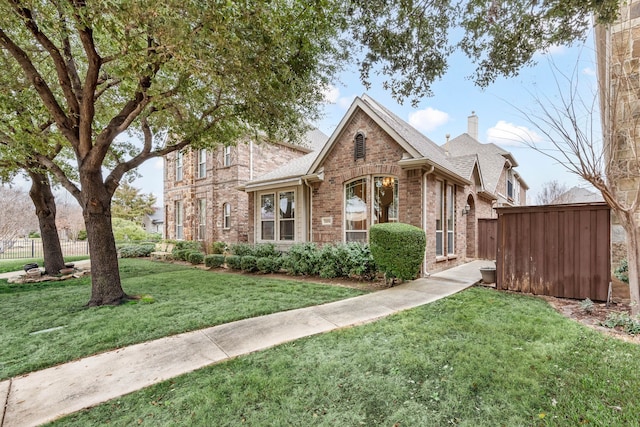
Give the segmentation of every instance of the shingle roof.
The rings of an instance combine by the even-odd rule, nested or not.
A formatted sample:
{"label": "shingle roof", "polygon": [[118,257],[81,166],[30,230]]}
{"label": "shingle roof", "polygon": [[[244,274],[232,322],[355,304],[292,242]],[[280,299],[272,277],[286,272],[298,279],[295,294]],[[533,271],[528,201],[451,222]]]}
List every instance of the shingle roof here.
{"label": "shingle roof", "polygon": [[479,166],[482,173],[483,185],[486,190],[492,193],[495,193],[499,179],[501,175],[508,157],[510,162],[515,163],[511,153],[492,143],[485,144],[481,143],[466,133],[464,133],[444,144],[443,148],[448,151],[453,158],[476,154],[478,159]]}
{"label": "shingle roof", "polygon": [[586,189],[574,186],[570,189],[553,200],[548,204],[563,204],[582,203],[586,203],[603,202],[604,200],[600,193],[593,192]]}
{"label": "shingle roof", "polygon": [[408,123],[374,100],[369,96],[365,94],[362,99],[370,108],[374,110],[385,123],[399,134],[403,139],[424,157],[430,159],[436,164],[444,168],[461,176],[465,176],[464,171],[460,171],[447,157],[445,151],[434,142],[425,136]]}

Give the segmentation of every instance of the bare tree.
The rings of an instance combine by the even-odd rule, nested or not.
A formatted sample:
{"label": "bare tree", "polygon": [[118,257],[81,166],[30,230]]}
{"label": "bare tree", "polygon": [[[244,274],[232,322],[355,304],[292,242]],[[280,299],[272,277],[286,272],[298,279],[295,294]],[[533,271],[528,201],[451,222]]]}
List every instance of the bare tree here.
{"label": "bare tree", "polygon": [[19,189],[0,185],[0,253],[9,248],[14,240],[27,234],[31,231],[37,230],[38,226],[37,221],[35,216],[29,214],[33,209],[29,196],[23,191]]}
{"label": "bare tree", "polygon": [[576,66],[571,75],[563,74],[555,67],[558,95],[557,100],[534,97],[537,111],[520,111],[528,120],[551,144],[551,148],[531,141],[523,141],[529,146],[551,158],[592,185],[598,190],[624,229],[626,237],[631,305],[633,315],[640,313],[640,284],[638,278],[640,267],[640,159],[638,155],[640,132],[640,117],[638,110],[640,103],[637,92],[638,60],[633,66],[627,61],[631,52],[615,52],[615,48],[630,49],[630,30],[621,37],[627,39],[626,43],[609,43],[613,49],[606,52],[599,50],[600,71],[599,80],[600,91],[589,99],[583,96],[577,77],[579,71]]}
{"label": "bare tree", "polygon": [[550,204],[556,200],[562,195],[568,191],[567,185],[560,183],[556,180],[552,180],[547,182],[543,184],[542,190],[536,195],[536,204],[541,205]]}

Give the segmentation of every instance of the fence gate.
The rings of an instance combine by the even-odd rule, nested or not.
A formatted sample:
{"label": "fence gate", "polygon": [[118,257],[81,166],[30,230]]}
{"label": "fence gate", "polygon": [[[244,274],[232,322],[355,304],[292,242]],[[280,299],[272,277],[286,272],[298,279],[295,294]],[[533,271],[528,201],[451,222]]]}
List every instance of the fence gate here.
{"label": "fence gate", "polygon": [[567,298],[603,301],[607,299],[608,286],[611,279],[610,252],[610,209],[605,203],[595,204],[557,205],[497,208],[498,214],[497,288],[500,289]]}
{"label": "fence gate", "polygon": [[498,224],[497,219],[478,219],[478,253],[477,257],[481,259],[486,259],[493,260],[497,259],[497,234]]}

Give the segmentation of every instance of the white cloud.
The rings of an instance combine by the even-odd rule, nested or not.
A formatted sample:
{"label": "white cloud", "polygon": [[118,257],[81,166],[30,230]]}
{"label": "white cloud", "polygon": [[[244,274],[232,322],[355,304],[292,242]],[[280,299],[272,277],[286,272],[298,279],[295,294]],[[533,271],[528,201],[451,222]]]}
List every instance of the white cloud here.
{"label": "white cloud", "polygon": [[583,74],[586,75],[592,76],[596,76],[596,72],[593,68],[589,67],[585,67],[582,71]]}
{"label": "white cloud", "polygon": [[356,95],[352,95],[348,97],[342,97],[337,100],[337,102],[338,106],[342,108],[343,110],[347,110],[351,105],[356,97]]}
{"label": "white cloud", "polygon": [[425,109],[416,111],[409,114],[409,123],[415,128],[422,132],[430,132],[445,124],[450,120],[450,116],[446,113],[429,107]]}
{"label": "white cloud", "polygon": [[162,170],[164,166],[164,162],[163,158],[156,158],[153,163],[153,169],[160,170]]}
{"label": "white cloud", "polygon": [[338,88],[333,85],[329,84],[330,85],[326,85],[323,89],[323,94],[325,102],[331,104],[335,104],[338,100],[340,96],[340,92]]}
{"label": "white cloud", "polygon": [[487,130],[487,141],[498,145],[507,146],[522,146],[523,144],[540,143],[543,139],[536,132],[524,126],[520,126],[500,120],[496,125]]}

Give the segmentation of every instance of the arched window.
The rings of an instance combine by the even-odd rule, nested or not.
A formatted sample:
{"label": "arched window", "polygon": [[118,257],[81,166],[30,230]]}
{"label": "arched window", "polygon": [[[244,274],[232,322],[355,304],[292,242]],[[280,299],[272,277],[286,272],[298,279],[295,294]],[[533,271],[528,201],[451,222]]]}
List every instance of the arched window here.
{"label": "arched window", "polygon": [[364,133],[360,132],[358,132],[355,137],[354,142],[354,160],[363,159],[364,159],[366,154],[365,143],[365,137]]}
{"label": "arched window", "polygon": [[[392,222],[398,222],[398,179],[392,176],[369,176],[349,182],[345,185],[345,242],[367,242],[369,224],[374,224]],[[368,187],[368,183],[372,183],[372,187]]]}

